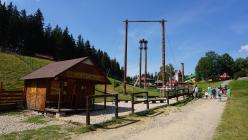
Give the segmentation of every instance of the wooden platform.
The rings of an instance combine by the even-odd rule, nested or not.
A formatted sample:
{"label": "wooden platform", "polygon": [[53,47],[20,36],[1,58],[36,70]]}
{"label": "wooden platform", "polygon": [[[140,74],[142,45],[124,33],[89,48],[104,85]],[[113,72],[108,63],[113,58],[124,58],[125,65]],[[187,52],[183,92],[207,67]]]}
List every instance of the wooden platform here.
{"label": "wooden platform", "polygon": [[[69,113],[79,112],[86,111],[86,109],[72,109],[66,108],[62,108],[61,107],[60,112]],[[57,113],[59,112],[58,109],[52,108],[45,108],[45,110],[46,112]]]}

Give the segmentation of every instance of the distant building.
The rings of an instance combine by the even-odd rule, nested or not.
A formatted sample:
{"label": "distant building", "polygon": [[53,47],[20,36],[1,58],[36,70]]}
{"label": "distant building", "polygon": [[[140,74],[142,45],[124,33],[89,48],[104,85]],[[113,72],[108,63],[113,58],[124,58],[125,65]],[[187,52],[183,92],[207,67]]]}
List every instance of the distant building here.
{"label": "distant building", "polygon": [[218,77],[218,80],[222,81],[231,79],[231,77],[226,73],[224,73]]}

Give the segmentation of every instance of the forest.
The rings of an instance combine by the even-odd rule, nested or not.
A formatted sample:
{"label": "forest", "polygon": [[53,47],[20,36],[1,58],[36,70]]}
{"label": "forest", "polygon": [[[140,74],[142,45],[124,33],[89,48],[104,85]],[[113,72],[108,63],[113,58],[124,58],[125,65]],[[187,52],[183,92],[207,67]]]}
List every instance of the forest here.
{"label": "forest", "polygon": [[11,3],[8,4],[1,2],[0,3],[0,52],[16,53],[21,55],[30,56],[36,56],[37,54],[52,57],[56,61],[64,60],[82,57],[89,56],[97,65],[103,69],[108,76],[121,80],[123,76],[123,68],[121,68],[119,63],[115,59],[111,59],[109,55],[105,52],[99,49],[96,49],[90,42],[90,41],[85,39],[80,35],[75,39],[67,27],[63,29],[58,25],[53,29],[50,24],[46,25],[44,23],[44,18],[41,10],[38,8],[34,14],[27,14],[25,10],[19,10],[16,6]]}
{"label": "forest", "polygon": [[196,76],[197,80],[207,80],[211,79],[215,81],[218,80],[218,76],[224,74],[222,73],[226,73],[233,78],[236,79],[240,77],[245,77],[248,73],[248,57],[244,58],[242,58],[240,57],[234,60],[228,53],[225,53],[221,55],[213,51],[210,51],[206,53],[205,56],[201,57],[197,64],[196,69],[195,67]]}

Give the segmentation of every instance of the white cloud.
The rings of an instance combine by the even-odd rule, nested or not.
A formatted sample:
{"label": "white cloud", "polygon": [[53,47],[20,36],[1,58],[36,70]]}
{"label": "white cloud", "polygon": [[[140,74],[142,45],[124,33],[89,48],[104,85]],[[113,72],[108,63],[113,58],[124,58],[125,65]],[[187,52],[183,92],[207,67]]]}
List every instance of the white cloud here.
{"label": "white cloud", "polygon": [[241,47],[239,51],[240,52],[248,52],[248,44],[241,46]]}

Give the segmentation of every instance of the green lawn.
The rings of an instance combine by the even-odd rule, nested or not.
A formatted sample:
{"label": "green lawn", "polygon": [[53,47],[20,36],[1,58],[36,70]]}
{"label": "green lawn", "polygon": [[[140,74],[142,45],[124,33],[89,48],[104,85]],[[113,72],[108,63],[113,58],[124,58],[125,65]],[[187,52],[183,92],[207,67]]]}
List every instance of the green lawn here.
{"label": "green lawn", "polygon": [[198,87],[202,88],[203,90],[207,90],[208,85],[209,86],[214,87],[219,87],[220,85],[223,81],[213,82],[209,82],[203,81],[205,82],[199,82],[197,83]]}
{"label": "green lawn", "polygon": [[[36,58],[24,56],[14,55],[12,54],[0,53],[0,81],[2,81],[4,85],[4,89],[9,90],[22,90],[23,88],[23,82],[20,78],[32,72],[33,70],[50,63],[50,61]],[[31,68],[29,64],[33,64]]]}
{"label": "green lawn", "polygon": [[242,81],[236,80],[238,81],[232,81],[230,84],[232,91],[232,95],[230,99],[228,101],[223,114],[222,119],[216,131],[214,138],[216,140],[247,140],[248,138],[248,88],[248,80]]}

